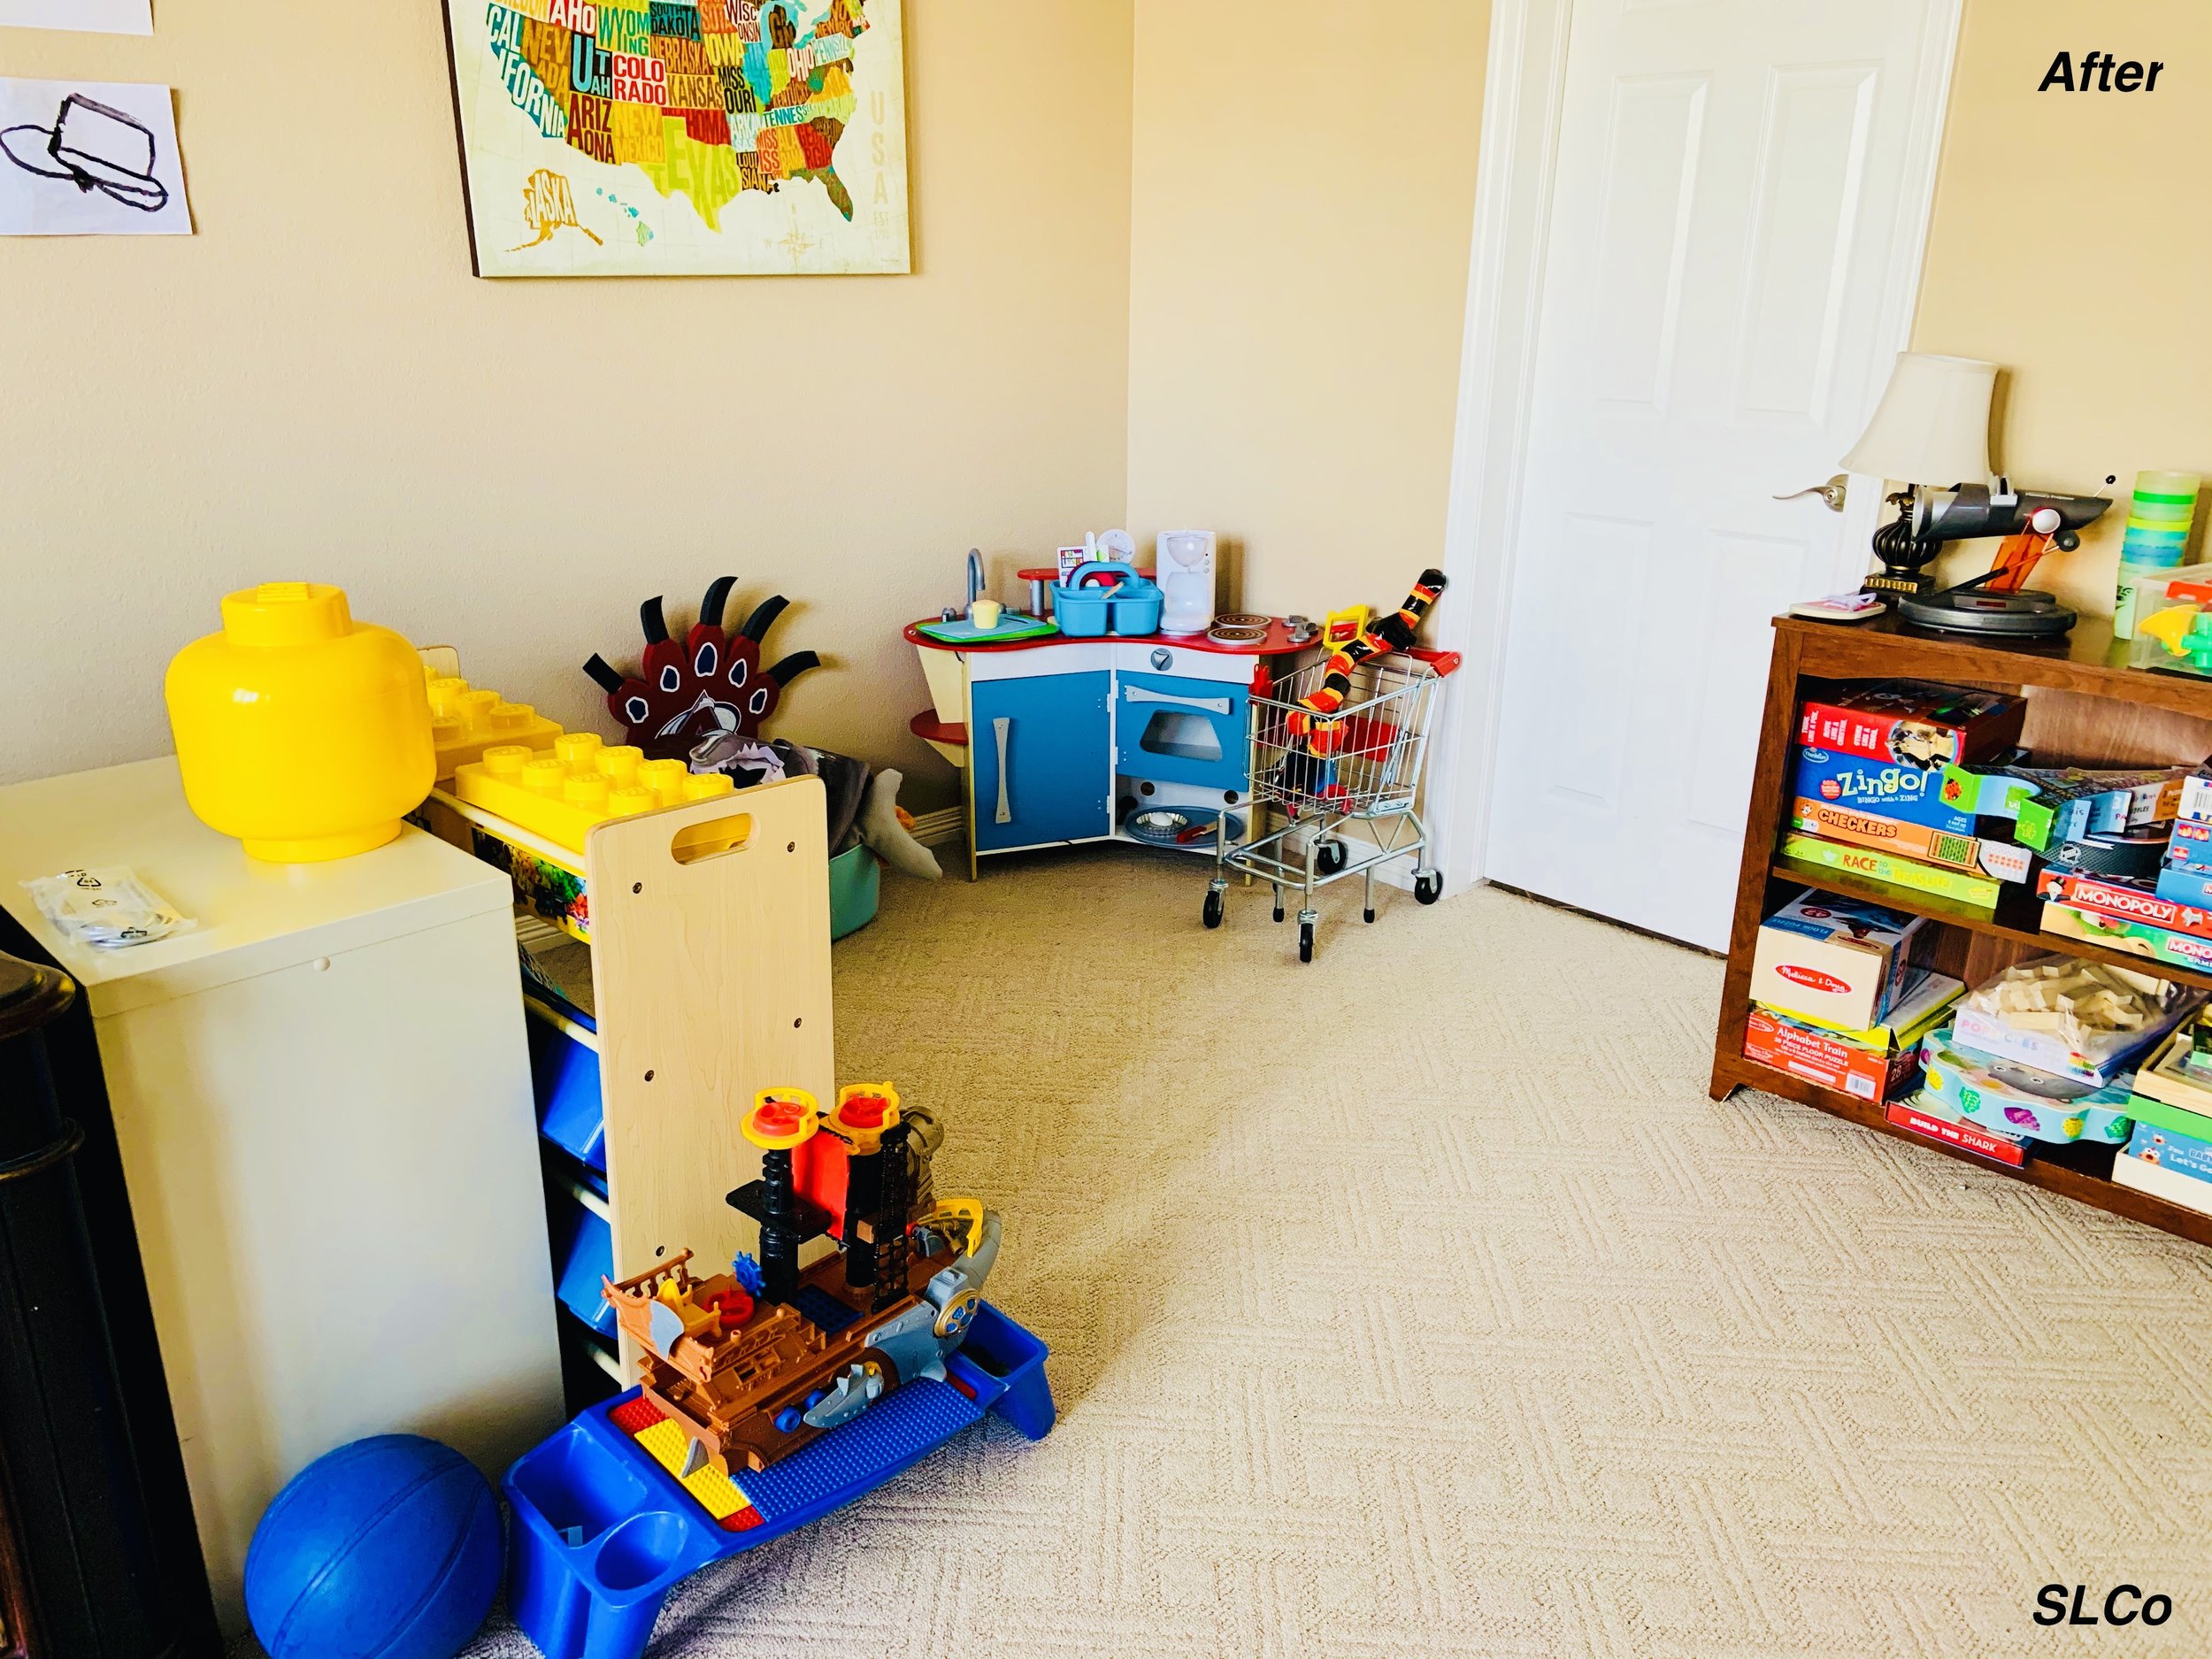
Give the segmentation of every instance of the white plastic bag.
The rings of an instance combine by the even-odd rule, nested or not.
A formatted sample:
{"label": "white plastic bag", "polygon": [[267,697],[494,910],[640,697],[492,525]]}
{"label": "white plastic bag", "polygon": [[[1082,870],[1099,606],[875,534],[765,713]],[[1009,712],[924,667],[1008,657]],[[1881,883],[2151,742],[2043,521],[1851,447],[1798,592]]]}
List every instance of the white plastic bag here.
{"label": "white plastic bag", "polygon": [[2150,1045],[2203,1000],[2200,994],[2153,973],[2060,956],[2047,956],[2012,964],[1977,987],[1961,1003],[1955,1032],[1960,1044],[2056,1071],[2101,1072]]}
{"label": "white plastic bag", "polygon": [[155,893],[127,865],[72,870],[23,883],[47,919],[59,930],[81,942],[106,949],[150,942],[196,926]]}

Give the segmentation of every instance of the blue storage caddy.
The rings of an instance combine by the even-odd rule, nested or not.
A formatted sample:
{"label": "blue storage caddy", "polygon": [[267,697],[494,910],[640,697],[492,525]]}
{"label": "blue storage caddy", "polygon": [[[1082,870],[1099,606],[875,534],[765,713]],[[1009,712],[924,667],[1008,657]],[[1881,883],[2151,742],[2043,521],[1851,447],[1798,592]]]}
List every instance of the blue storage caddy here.
{"label": "blue storage caddy", "polygon": [[574,1033],[586,1029],[581,1023],[526,995],[526,1026],[534,1092],[541,1135],[589,1168],[603,1174],[605,1168],[603,1106],[598,1052]]}
{"label": "blue storage caddy", "polygon": [[[1091,561],[1075,568],[1067,581],[1054,585],[1053,596],[1055,617],[1063,635],[1079,638],[1102,637],[1110,634],[1126,636],[1149,635],[1157,630],[1164,599],[1160,588],[1125,561]],[[1101,579],[1118,576],[1118,588]]]}
{"label": "blue storage caddy", "polygon": [[1034,1441],[1049,1431],[1055,1417],[1041,1340],[986,1302],[980,1306],[964,1346],[947,1362],[948,1380],[907,1382],[848,1423],[762,1472],[738,1477],[758,1523],[727,1531],[607,1416],[638,1395],[635,1388],[589,1409],[510,1467],[503,1485],[512,1513],[507,1602],[517,1623],[549,1659],[640,1659],[670,1590],[694,1571],[786,1534],[863,1495],[909,1467],[991,1410]]}

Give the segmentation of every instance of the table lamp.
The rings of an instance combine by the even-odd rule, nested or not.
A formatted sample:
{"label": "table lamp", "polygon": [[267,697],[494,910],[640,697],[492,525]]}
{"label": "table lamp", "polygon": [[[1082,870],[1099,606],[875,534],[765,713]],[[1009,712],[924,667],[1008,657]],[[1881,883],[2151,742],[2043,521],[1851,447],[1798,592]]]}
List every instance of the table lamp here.
{"label": "table lamp", "polygon": [[1923,534],[1915,512],[1920,487],[1985,483],[1991,476],[1988,433],[1996,364],[1970,358],[1908,351],[1900,353],[1882,399],[1864,433],[1840,464],[1848,472],[1906,485],[1886,499],[1900,510],[1897,519],[1878,530],[1871,543],[1885,569],[1868,577],[1864,586],[1870,592],[1916,596],[1928,593],[1933,585],[1924,568],[1935,558],[1942,542]]}

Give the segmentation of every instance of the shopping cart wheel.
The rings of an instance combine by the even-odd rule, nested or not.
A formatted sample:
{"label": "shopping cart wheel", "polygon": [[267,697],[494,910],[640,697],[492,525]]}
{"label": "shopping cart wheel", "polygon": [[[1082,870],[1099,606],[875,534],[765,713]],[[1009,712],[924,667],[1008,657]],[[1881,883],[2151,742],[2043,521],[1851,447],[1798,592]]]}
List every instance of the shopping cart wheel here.
{"label": "shopping cart wheel", "polygon": [[1220,927],[1224,922],[1225,909],[1225,895],[1221,891],[1210,888],[1205,897],[1202,910],[1202,919],[1205,928],[1213,929]]}
{"label": "shopping cart wheel", "polygon": [[1317,849],[1317,868],[1318,874],[1333,876],[1344,869],[1348,863],[1349,856],[1348,846],[1339,841],[1324,841]]}
{"label": "shopping cart wheel", "polygon": [[1302,920],[1300,926],[1299,955],[1302,963],[1311,963],[1314,954],[1315,934],[1315,923]]}
{"label": "shopping cart wheel", "polygon": [[1432,905],[1441,897],[1441,877],[1439,872],[1416,872],[1414,893],[1417,902],[1424,905]]}

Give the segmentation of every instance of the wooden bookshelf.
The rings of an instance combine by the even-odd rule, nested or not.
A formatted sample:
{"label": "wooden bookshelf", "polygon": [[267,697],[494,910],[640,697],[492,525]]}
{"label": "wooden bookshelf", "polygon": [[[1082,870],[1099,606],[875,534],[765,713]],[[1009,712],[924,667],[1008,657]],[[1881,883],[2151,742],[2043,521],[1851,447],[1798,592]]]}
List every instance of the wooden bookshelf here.
{"label": "wooden bookshelf", "polygon": [[1838,681],[1909,677],[2023,692],[2030,699],[2024,741],[2039,763],[2108,766],[2193,764],[2212,754],[2212,681],[2131,669],[2103,620],[2084,620],[2063,644],[2019,646],[1956,639],[1902,626],[1892,618],[1846,626],[1783,617],[1778,619],[1711,1074],[1711,1096],[1724,1100],[1738,1087],[1754,1087],[2199,1242],[2212,1245],[2212,1217],[2112,1182],[2116,1148],[2041,1146],[2021,1170],[2007,1168],[1889,1125],[1883,1109],[1743,1056],[1752,959],[1760,921],[1801,888],[1863,898],[1926,918],[1938,925],[1936,966],[1970,985],[2028,956],[2053,951],[2156,972],[2177,980],[2212,988],[2212,976],[2039,931],[2041,904],[2027,888],[2009,886],[1993,910],[1781,858],[1799,704]]}

